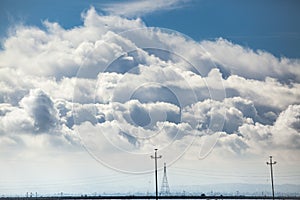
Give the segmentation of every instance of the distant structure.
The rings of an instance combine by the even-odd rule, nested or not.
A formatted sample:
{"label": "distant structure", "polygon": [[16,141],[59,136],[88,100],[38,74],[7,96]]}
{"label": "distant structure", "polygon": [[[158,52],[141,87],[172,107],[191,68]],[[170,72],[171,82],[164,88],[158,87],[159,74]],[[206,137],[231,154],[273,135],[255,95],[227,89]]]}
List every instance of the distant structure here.
{"label": "distant structure", "polygon": [[170,190],[167,178],[166,169],[166,163],[164,163],[164,173],[162,181],[161,190],[160,195],[162,196],[166,196],[170,195]]}

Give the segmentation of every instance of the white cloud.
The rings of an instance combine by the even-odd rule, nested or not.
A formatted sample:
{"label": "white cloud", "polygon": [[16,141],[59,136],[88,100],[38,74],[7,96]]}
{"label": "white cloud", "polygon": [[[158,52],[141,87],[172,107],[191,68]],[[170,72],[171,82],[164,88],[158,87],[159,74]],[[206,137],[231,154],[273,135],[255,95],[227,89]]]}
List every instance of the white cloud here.
{"label": "white cloud", "polygon": [[264,125],[258,122],[256,123],[245,123],[239,127],[238,131],[241,135],[238,137],[246,144],[246,147],[249,147],[249,151],[255,153],[255,154],[260,153],[271,151],[284,151],[288,149],[293,149],[298,152],[300,148],[299,145],[299,137],[300,139],[298,123],[299,125],[299,105],[290,105],[286,110],[282,111],[276,121],[273,125]]}
{"label": "white cloud", "polygon": [[40,90],[31,90],[28,96],[25,96],[20,102],[20,106],[31,116],[34,121],[34,125],[35,129],[33,129],[37,132],[48,132],[52,130],[50,129],[56,128],[58,125],[58,120],[57,111],[54,107],[53,101],[51,100],[49,96],[42,91]]}
{"label": "white cloud", "polygon": [[4,114],[6,115],[1,116],[0,125],[1,123],[1,128],[0,128],[2,135],[9,135],[13,133],[20,132],[26,132],[24,133],[30,132],[34,130],[34,120],[30,117],[28,113],[22,109],[17,108],[12,106],[8,104],[2,104],[2,108],[5,107],[9,111]]}
{"label": "white cloud", "polygon": [[202,41],[201,44],[206,51],[210,52],[210,56],[213,61],[221,65],[224,69],[224,75],[228,74],[241,76],[248,79],[263,80],[267,77],[271,77],[279,80],[283,82],[300,82],[300,63],[299,59],[277,58],[271,54],[267,52],[260,50],[256,51],[256,52],[251,49],[243,47],[239,45],[233,43],[225,39],[221,38],[215,41]]}
{"label": "white cloud", "polygon": [[249,147],[247,143],[245,142],[243,138],[235,134],[229,135],[226,134],[228,133],[223,133],[220,137],[218,141],[219,145],[225,149],[226,150],[232,153],[237,154],[243,154],[247,151]]}
{"label": "white cloud", "polygon": [[33,90],[30,90],[29,94],[25,96],[19,102],[20,106],[16,107],[9,104],[1,104],[0,131],[0,136],[2,147],[12,149],[13,153],[17,148],[22,150],[35,147],[44,148],[58,147],[67,149],[71,147],[75,149],[78,148],[79,142],[77,137],[72,130],[67,127],[63,120],[60,119],[55,106],[51,98],[40,89]]}
{"label": "white cloud", "polygon": [[288,85],[280,83],[278,80],[271,78],[266,77],[266,79],[262,81],[250,79],[250,80],[240,76],[233,75],[223,82],[225,86],[228,90],[227,91],[227,96],[241,96],[244,98],[254,101],[257,106],[261,105],[270,107],[275,108],[280,110],[285,109],[288,105],[293,104],[299,103],[300,87],[300,83],[293,83]]}
{"label": "white cloud", "polygon": [[[134,29],[139,28],[145,26],[143,21],[140,19],[128,19],[117,16],[111,15],[104,16],[106,15],[100,15],[96,12],[95,8],[91,7],[87,12],[87,13],[83,14],[84,22],[84,26],[95,28],[99,34],[99,30],[102,35],[103,33],[103,29],[105,33],[105,31],[110,30],[115,32],[119,32],[126,31],[130,29]],[[93,36],[98,37],[98,35],[94,33]]]}
{"label": "white cloud", "polygon": [[273,131],[274,135],[276,135],[275,139],[275,143],[288,148],[295,148],[300,149],[300,105],[289,105],[287,109],[280,114],[275,123]]}
{"label": "white cloud", "polygon": [[100,4],[100,9],[105,11],[112,15],[117,15],[129,17],[133,17],[140,16],[159,11],[166,10],[171,10],[181,8],[188,5],[185,5],[190,1],[188,0],[167,0],[163,1],[157,0],[140,0],[142,1],[134,0],[129,0],[131,1],[121,2],[123,3],[117,2],[119,3]]}

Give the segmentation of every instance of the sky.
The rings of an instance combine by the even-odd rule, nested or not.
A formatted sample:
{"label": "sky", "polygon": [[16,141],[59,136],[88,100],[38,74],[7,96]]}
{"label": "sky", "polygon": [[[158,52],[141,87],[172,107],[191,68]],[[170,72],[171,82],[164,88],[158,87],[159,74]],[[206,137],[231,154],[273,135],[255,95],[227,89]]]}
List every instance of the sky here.
{"label": "sky", "polygon": [[[300,57],[299,50],[300,40],[299,11],[300,5],[298,1],[235,1],[179,0],[153,1],[147,0],[111,1],[1,0],[0,13],[0,86],[0,195],[24,195],[28,192],[43,194],[91,194],[107,192],[154,192],[154,160],[150,158],[156,147],[162,158],[158,160],[159,180],[163,180],[162,167],[166,162],[170,191],[193,188],[199,185],[238,184],[254,184],[249,189],[259,192],[268,192],[259,184],[270,185],[270,170],[266,164],[271,154],[277,163],[274,167],[275,185],[292,184],[299,185],[300,169]],[[199,192],[208,192],[203,188],[199,187]],[[237,192],[233,186],[229,190]]]}

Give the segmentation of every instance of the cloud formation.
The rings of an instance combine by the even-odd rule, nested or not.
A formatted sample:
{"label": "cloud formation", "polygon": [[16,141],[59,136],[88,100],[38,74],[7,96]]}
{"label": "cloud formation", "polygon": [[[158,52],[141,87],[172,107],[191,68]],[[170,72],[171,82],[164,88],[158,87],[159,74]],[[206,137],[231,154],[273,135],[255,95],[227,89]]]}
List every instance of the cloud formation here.
{"label": "cloud formation", "polygon": [[[214,62],[218,63],[222,66],[223,72],[222,70],[223,75],[227,76],[232,75],[237,75],[243,77],[247,79],[253,79],[262,81],[269,77],[274,78],[284,83],[296,82],[299,83],[300,81],[299,59],[277,58],[271,54],[267,52],[260,50],[256,51],[256,52],[251,49],[243,47],[221,38],[215,41],[202,41],[201,44],[208,52],[213,52],[211,57]],[[235,57],[237,59],[232,59]]]}
{"label": "cloud formation", "polygon": [[[82,143],[98,160],[107,165],[125,171],[147,171],[151,165],[144,155],[152,153],[154,147],[159,147],[170,163],[175,161],[189,149],[201,149],[208,153],[213,148],[222,155],[226,152],[233,155],[259,155],[266,149],[278,152],[282,151],[299,152],[300,59],[278,58],[265,51],[254,51],[221,38],[211,41],[194,42],[178,33],[156,28],[148,28],[141,19],[127,19],[119,16],[107,15],[98,15],[93,7],[83,14],[84,25],[66,30],[57,23],[44,22],[45,29],[34,27],[16,27],[15,32],[4,40],[3,48],[0,52],[0,130],[1,146],[10,147],[36,145],[52,147],[56,146],[80,148]],[[113,14],[136,16],[138,8],[149,1],[135,2],[133,8],[120,10],[121,3],[106,8]],[[174,8],[179,1],[164,1],[164,6],[169,9]],[[161,3],[156,4],[151,3],[154,7],[147,7],[147,12],[154,12]],[[137,160],[142,160],[144,164],[133,165]],[[114,157],[125,158],[117,162]],[[132,162],[123,163],[126,159]],[[194,153],[186,156],[193,157]]]}
{"label": "cloud formation", "polygon": [[52,101],[49,96],[44,93],[43,91],[39,90],[31,90],[28,96],[26,96],[20,101],[20,105],[30,116],[34,121],[34,125],[36,132],[48,132],[52,129],[58,126],[58,119],[57,112]]}

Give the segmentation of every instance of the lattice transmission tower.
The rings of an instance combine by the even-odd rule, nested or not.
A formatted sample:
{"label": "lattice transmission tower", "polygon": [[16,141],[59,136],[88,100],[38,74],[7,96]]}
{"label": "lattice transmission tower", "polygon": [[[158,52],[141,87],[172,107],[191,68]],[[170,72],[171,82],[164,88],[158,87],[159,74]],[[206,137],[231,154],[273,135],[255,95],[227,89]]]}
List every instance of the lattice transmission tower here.
{"label": "lattice transmission tower", "polygon": [[164,173],[162,181],[161,190],[160,194],[161,196],[165,196],[170,195],[170,190],[167,177],[166,168],[166,163],[164,163]]}

